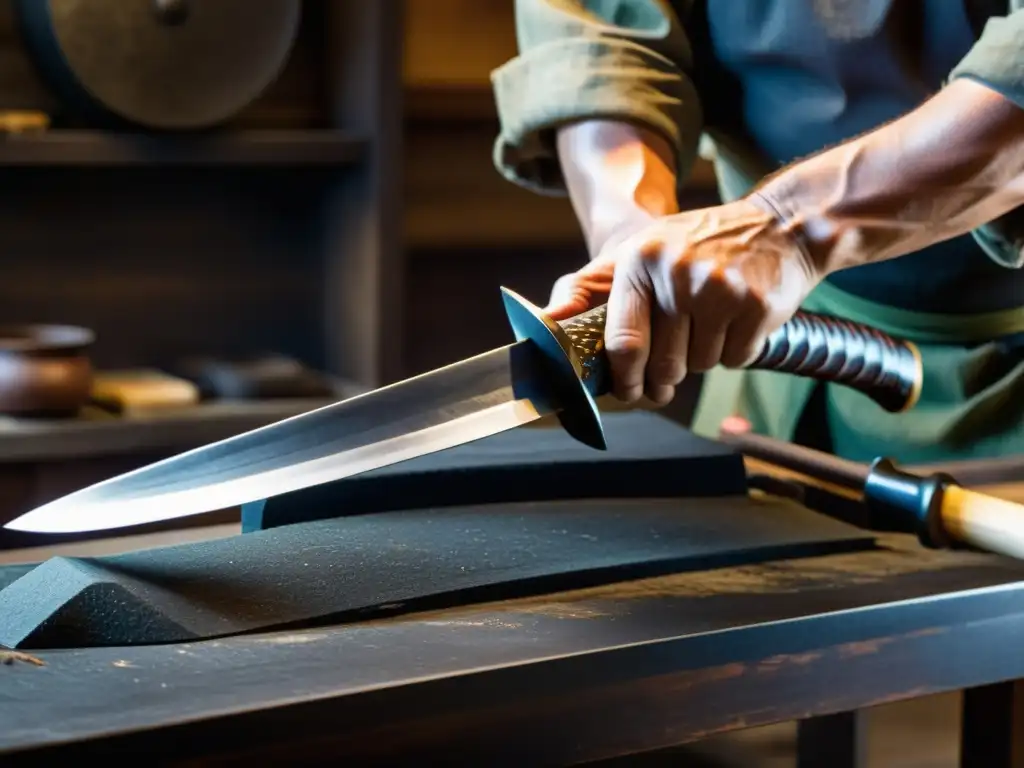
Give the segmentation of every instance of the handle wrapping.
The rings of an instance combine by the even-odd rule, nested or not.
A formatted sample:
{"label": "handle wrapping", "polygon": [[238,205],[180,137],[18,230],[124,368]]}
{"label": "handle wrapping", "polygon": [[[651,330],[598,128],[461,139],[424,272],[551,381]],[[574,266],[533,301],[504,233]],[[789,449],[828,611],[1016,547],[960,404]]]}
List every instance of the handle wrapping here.
{"label": "handle wrapping", "polygon": [[571,343],[581,367],[578,373],[585,387],[595,398],[610,392],[611,387],[611,374],[604,348],[604,332],[606,323],[607,305],[601,305],[559,323]]}
{"label": "handle wrapping", "polygon": [[[780,372],[839,384],[862,392],[887,411],[896,412],[907,410],[915,404],[920,390],[921,369],[919,356],[913,344],[899,341],[871,327],[831,317],[798,311],[791,319],[768,337],[761,352],[748,368]],[[590,393],[596,397],[608,393],[610,386],[610,372],[604,348],[604,332],[608,305],[601,305],[559,323],[571,343],[581,366],[580,376]]]}
{"label": "handle wrapping", "polygon": [[921,374],[919,357],[916,348],[909,343],[898,341],[872,327],[822,315],[799,312],[768,337],[761,353],[749,367],[788,373],[840,384],[859,391],[890,412],[906,411],[915,404],[919,394]]}

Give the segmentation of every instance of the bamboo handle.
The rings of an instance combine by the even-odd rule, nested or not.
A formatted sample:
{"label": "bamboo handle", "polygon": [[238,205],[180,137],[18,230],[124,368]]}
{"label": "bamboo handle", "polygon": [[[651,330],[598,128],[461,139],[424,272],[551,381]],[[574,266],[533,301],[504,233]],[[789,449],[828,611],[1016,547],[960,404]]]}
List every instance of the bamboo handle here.
{"label": "bamboo handle", "polygon": [[976,549],[1019,559],[1024,559],[1024,506],[963,488],[956,485],[949,485],[944,488],[938,511],[944,531],[951,538]]}
{"label": "bamboo handle", "polygon": [[933,548],[967,547],[977,550],[1024,560],[1024,505],[964,488],[947,472],[936,472],[923,476],[902,470],[890,459],[879,457],[866,469],[861,465],[816,451],[754,434],[722,431],[722,441],[738,448],[745,455],[806,475],[823,484],[835,484],[840,490],[853,491],[860,489],[874,527],[916,533],[923,545]]}
{"label": "bamboo handle", "polygon": [[963,546],[978,550],[1024,560],[1024,506],[964,488],[947,474],[939,472],[923,477],[900,470],[890,459],[880,458],[873,462],[864,485],[864,499],[870,509],[887,519],[900,524],[900,528],[916,531],[923,545],[935,548]]}

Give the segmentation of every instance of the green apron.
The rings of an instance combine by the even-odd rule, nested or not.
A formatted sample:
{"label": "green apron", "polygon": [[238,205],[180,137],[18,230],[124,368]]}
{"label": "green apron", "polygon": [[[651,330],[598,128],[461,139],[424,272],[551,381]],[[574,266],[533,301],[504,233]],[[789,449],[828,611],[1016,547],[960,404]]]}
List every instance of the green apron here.
{"label": "green apron", "polygon": [[819,383],[806,378],[768,372],[717,368],[706,375],[693,424],[693,431],[713,438],[724,418],[739,415],[749,421],[754,432],[785,440],[793,439],[795,428],[817,386],[825,387],[825,413],[835,455],[866,462],[882,454],[906,463],[926,463],[1024,453],[1024,346],[1019,343],[1016,352],[1000,339],[1024,332],[1024,308],[967,316],[926,314],[897,309],[864,300],[823,282],[806,301],[804,309],[869,324],[893,336],[917,343],[921,352],[924,374],[921,396],[916,407],[903,414],[889,414],[864,395],[841,386]]}
{"label": "green apron", "polygon": [[[1024,333],[1024,296],[1020,308],[977,315],[943,315],[908,311],[862,299],[823,281],[802,305],[807,310],[868,324],[892,336],[916,343],[921,354],[924,374],[919,404],[904,414],[890,414],[861,393],[837,385],[821,384],[803,377],[768,372],[717,368],[706,374],[692,425],[694,433],[716,438],[722,420],[733,415],[747,419],[756,433],[790,441],[817,386],[824,387],[825,414],[833,453],[852,460],[869,461],[883,455],[905,463],[927,463],[1002,456],[1024,452],[1024,342],[1018,341],[1016,352],[1006,342],[1008,337]],[[722,200],[734,200],[747,193],[768,170],[749,160],[750,155],[724,141],[714,141],[716,175]]]}

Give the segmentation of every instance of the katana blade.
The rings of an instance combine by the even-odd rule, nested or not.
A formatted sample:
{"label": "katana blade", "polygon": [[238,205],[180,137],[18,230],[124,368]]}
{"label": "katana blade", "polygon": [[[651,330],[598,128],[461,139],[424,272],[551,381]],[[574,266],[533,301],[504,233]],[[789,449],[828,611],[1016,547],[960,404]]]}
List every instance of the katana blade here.
{"label": "katana blade", "polygon": [[[597,398],[609,390],[610,372],[603,344],[606,307],[601,306],[558,324],[524,299],[503,288],[504,305],[517,342],[398,383],[193,450],[104,481],[37,508],[4,526],[10,530],[47,533],[73,533],[135,526],[227,508],[342,479],[498,434],[554,413],[571,436],[599,450],[606,447]],[[921,365],[915,348],[869,328],[801,312],[767,339],[760,356],[748,366],[836,382],[862,391],[886,410],[897,411],[912,407],[920,390]]]}
{"label": "katana blade", "polygon": [[150,465],[97,484],[38,508],[5,526],[13,530],[61,533],[108,529],[150,523],[233,506],[340,479],[481,438],[534,421],[553,410],[552,404],[529,396],[517,396],[517,390],[530,387],[537,372],[527,342],[521,342],[409,380],[302,414]]}

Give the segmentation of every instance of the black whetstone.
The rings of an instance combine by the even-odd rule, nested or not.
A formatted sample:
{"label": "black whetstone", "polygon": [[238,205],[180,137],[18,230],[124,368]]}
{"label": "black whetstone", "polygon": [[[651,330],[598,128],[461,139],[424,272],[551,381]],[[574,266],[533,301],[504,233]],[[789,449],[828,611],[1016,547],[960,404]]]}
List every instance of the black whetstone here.
{"label": "black whetstone", "polygon": [[39,564],[35,563],[25,563],[23,564],[13,564],[0,566],[0,592],[7,586],[31,571]]}
{"label": "black whetstone", "polygon": [[[792,504],[754,500],[722,478],[735,478],[736,454],[692,437],[678,426],[648,413],[609,418],[611,452],[580,451],[556,430],[535,432],[535,440],[524,440],[521,430],[480,442],[461,458],[437,457],[380,471],[374,483],[363,477],[331,485],[341,500],[324,495],[326,507],[307,516],[330,518],[273,527],[233,537],[98,558],[52,558],[0,589],[0,644],[15,648],[73,647],[176,642],[325,622],[349,621],[379,615],[569,589],[675,571],[717,567],[868,547],[873,540],[865,532]],[[628,498],[651,495],[648,482],[659,488],[717,488],[718,496]],[[470,504],[451,504],[450,498],[485,500]],[[601,488],[614,498],[593,498]],[[507,496],[530,499],[508,504]]]}
{"label": "black whetstone", "polygon": [[97,558],[52,558],[0,592],[0,643],[13,648],[73,647],[183,641],[300,624],[316,620],[342,621],[368,617],[379,611],[406,611],[590,586],[600,582],[864,547],[872,540],[865,533],[792,504],[737,497],[709,499],[567,501],[393,512],[303,523],[227,538]]}
{"label": "black whetstone", "polygon": [[735,449],[697,436],[678,424],[650,411],[604,413],[608,451],[597,451],[573,439],[552,420],[519,429],[338,481],[242,506],[242,530],[248,532],[288,524],[348,515],[411,509],[567,499],[705,497],[747,494],[744,460]]}

